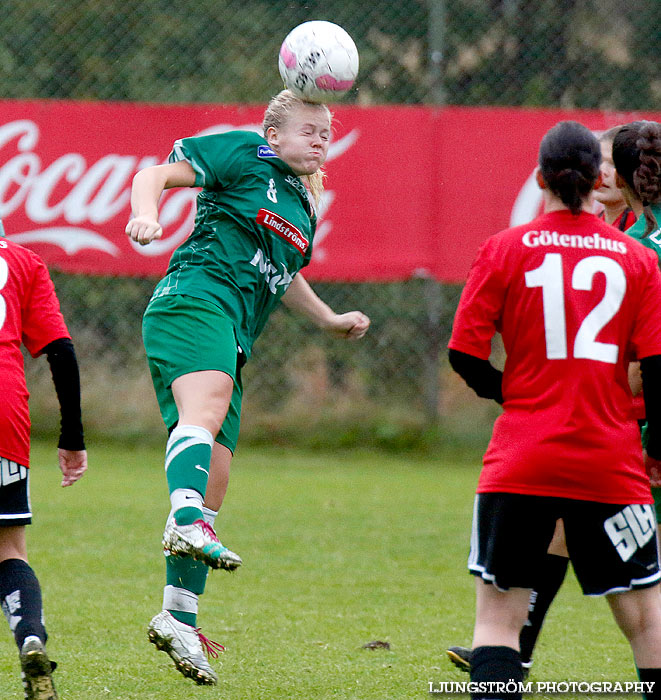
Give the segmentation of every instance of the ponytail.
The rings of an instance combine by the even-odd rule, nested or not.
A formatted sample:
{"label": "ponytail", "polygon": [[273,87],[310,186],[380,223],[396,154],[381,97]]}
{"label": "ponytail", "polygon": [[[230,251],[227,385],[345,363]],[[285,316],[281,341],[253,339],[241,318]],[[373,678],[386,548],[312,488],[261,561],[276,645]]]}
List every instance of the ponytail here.
{"label": "ponytail", "polygon": [[596,182],[599,172],[601,157],[600,145],[596,138],[585,126],[573,121],[562,121],[547,132],[540,145],[539,156],[539,165],[541,174],[549,190],[562,201],[565,206],[576,216],[580,213]]}
{"label": "ponytail", "polygon": [[570,211],[577,216],[582,210],[584,201],[586,197],[592,189],[595,181],[586,177],[581,171],[574,169],[567,168],[545,178],[545,181],[550,190],[556,194]]}
{"label": "ponytail", "polygon": [[646,225],[644,237],[660,227],[649,205],[661,203],[661,124],[650,121],[637,121],[623,126],[616,135],[613,142],[613,160],[617,172],[624,181],[633,196],[642,203]]}

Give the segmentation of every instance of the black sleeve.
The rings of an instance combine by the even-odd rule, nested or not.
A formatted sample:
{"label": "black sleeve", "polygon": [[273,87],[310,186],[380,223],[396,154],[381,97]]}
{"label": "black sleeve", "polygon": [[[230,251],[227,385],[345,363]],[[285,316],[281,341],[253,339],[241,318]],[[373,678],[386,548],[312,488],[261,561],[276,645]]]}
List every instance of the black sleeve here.
{"label": "black sleeve", "polygon": [[647,451],[650,456],[656,459],[661,459],[661,355],[655,355],[640,360],[646,415],[648,426],[648,438]]}
{"label": "black sleeve", "polygon": [[75,451],[85,449],[81,412],[81,397],[79,371],[76,355],[72,341],[66,337],[54,341],[45,346],[42,352],[46,354],[50,366],[54,384],[60,406],[61,418],[61,429],[58,447],[64,449]]}
{"label": "black sleeve", "polygon": [[498,404],[503,404],[502,387],[502,379],[503,373],[492,366],[488,360],[484,360],[460,351],[449,349],[449,356],[450,365],[465,381],[469,387],[475,391],[478,396],[495,400]]}

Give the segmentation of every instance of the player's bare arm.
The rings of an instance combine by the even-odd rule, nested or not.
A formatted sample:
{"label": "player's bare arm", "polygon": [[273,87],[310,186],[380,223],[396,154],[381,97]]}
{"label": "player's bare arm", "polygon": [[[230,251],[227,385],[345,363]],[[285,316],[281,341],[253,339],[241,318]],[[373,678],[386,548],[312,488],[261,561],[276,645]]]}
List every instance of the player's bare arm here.
{"label": "player's bare arm", "polygon": [[628,368],[628,382],[633,395],[636,396],[642,391],[642,379],[640,369],[640,362],[630,362]]}
{"label": "player's bare arm", "polygon": [[370,320],[366,315],[359,311],[353,311],[341,314],[337,314],[324,302],[316,294],[301,274],[297,274],[283,297],[283,302],[288,308],[309,318],[315,325],[336,335],[349,339],[358,339],[363,337],[369,328]]}
{"label": "player's bare arm", "polygon": [[175,187],[193,187],[195,183],[195,173],[191,165],[186,161],[179,161],[175,163],[148,167],[138,172],[133,179],[131,198],[131,204],[133,215],[126,227],[125,231],[130,238],[142,245],[146,245],[153,240],[161,238],[162,234],[162,228],[158,221],[158,202],[164,190]]}

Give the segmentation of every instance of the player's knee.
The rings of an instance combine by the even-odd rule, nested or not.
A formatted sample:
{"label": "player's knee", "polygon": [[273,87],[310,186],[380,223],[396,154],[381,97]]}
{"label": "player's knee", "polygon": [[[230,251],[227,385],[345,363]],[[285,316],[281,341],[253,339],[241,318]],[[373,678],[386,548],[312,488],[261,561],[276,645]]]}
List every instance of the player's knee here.
{"label": "player's knee", "polygon": [[0,527],[0,562],[13,559],[17,559],[27,562],[28,559],[25,538],[24,527]]}
{"label": "player's knee", "polygon": [[619,627],[628,640],[632,640],[642,636],[648,635],[653,631],[661,636],[661,596],[657,586],[650,589],[616,595],[611,603],[615,619]]}
{"label": "player's knee", "polygon": [[227,412],[227,406],[219,403],[217,404],[210,404],[200,415],[200,425],[206,427],[213,436],[217,435],[225,419]]}
{"label": "player's knee", "polygon": [[497,630],[499,633],[517,639],[521,630],[527,619],[527,607],[522,608],[518,606],[508,605],[503,605],[481,612],[476,621],[476,628],[481,628],[493,632]]}

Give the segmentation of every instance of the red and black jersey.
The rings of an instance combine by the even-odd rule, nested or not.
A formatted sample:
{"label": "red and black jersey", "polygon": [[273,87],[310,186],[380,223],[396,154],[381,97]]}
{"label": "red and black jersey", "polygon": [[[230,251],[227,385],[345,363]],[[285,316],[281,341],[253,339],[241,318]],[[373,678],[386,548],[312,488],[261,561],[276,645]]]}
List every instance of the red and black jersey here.
{"label": "red and black jersey", "polygon": [[[632,209],[627,207],[613,222],[611,225],[621,231],[625,231],[636,222],[637,218]],[[637,420],[645,420],[645,406],[642,392],[633,398],[632,407],[632,416]],[[604,220],[604,210],[599,215],[600,219]]]}
{"label": "red and black jersey", "polygon": [[627,379],[628,360],[661,354],[661,316],[658,312],[661,282],[656,256],[625,234],[585,212],[576,217],[566,209],[542,215],[530,223],[495,234],[483,244],[472,267],[456,314],[450,348],[483,359],[489,359],[492,336],[500,331],[507,354],[502,386],[504,412],[496,421],[477,492],[505,492],[562,497],[611,503],[652,503],[648,478],[644,472],[638,426],[631,416],[632,399]]}
{"label": "red and black jersey", "polygon": [[[627,207],[613,222],[612,226],[623,232],[625,231],[636,222],[637,218],[632,209]],[[604,219],[604,212],[602,211],[599,215],[599,219]]]}
{"label": "red and black jersey", "polygon": [[2,367],[0,381],[0,456],[29,467],[29,448],[30,422],[28,404],[29,393],[26,385],[23,358],[20,347],[23,343],[33,357],[38,356],[46,345],[57,339],[70,337],[62,315],[53,284],[45,264],[35,253],[13,242],[0,239],[0,362]]}

